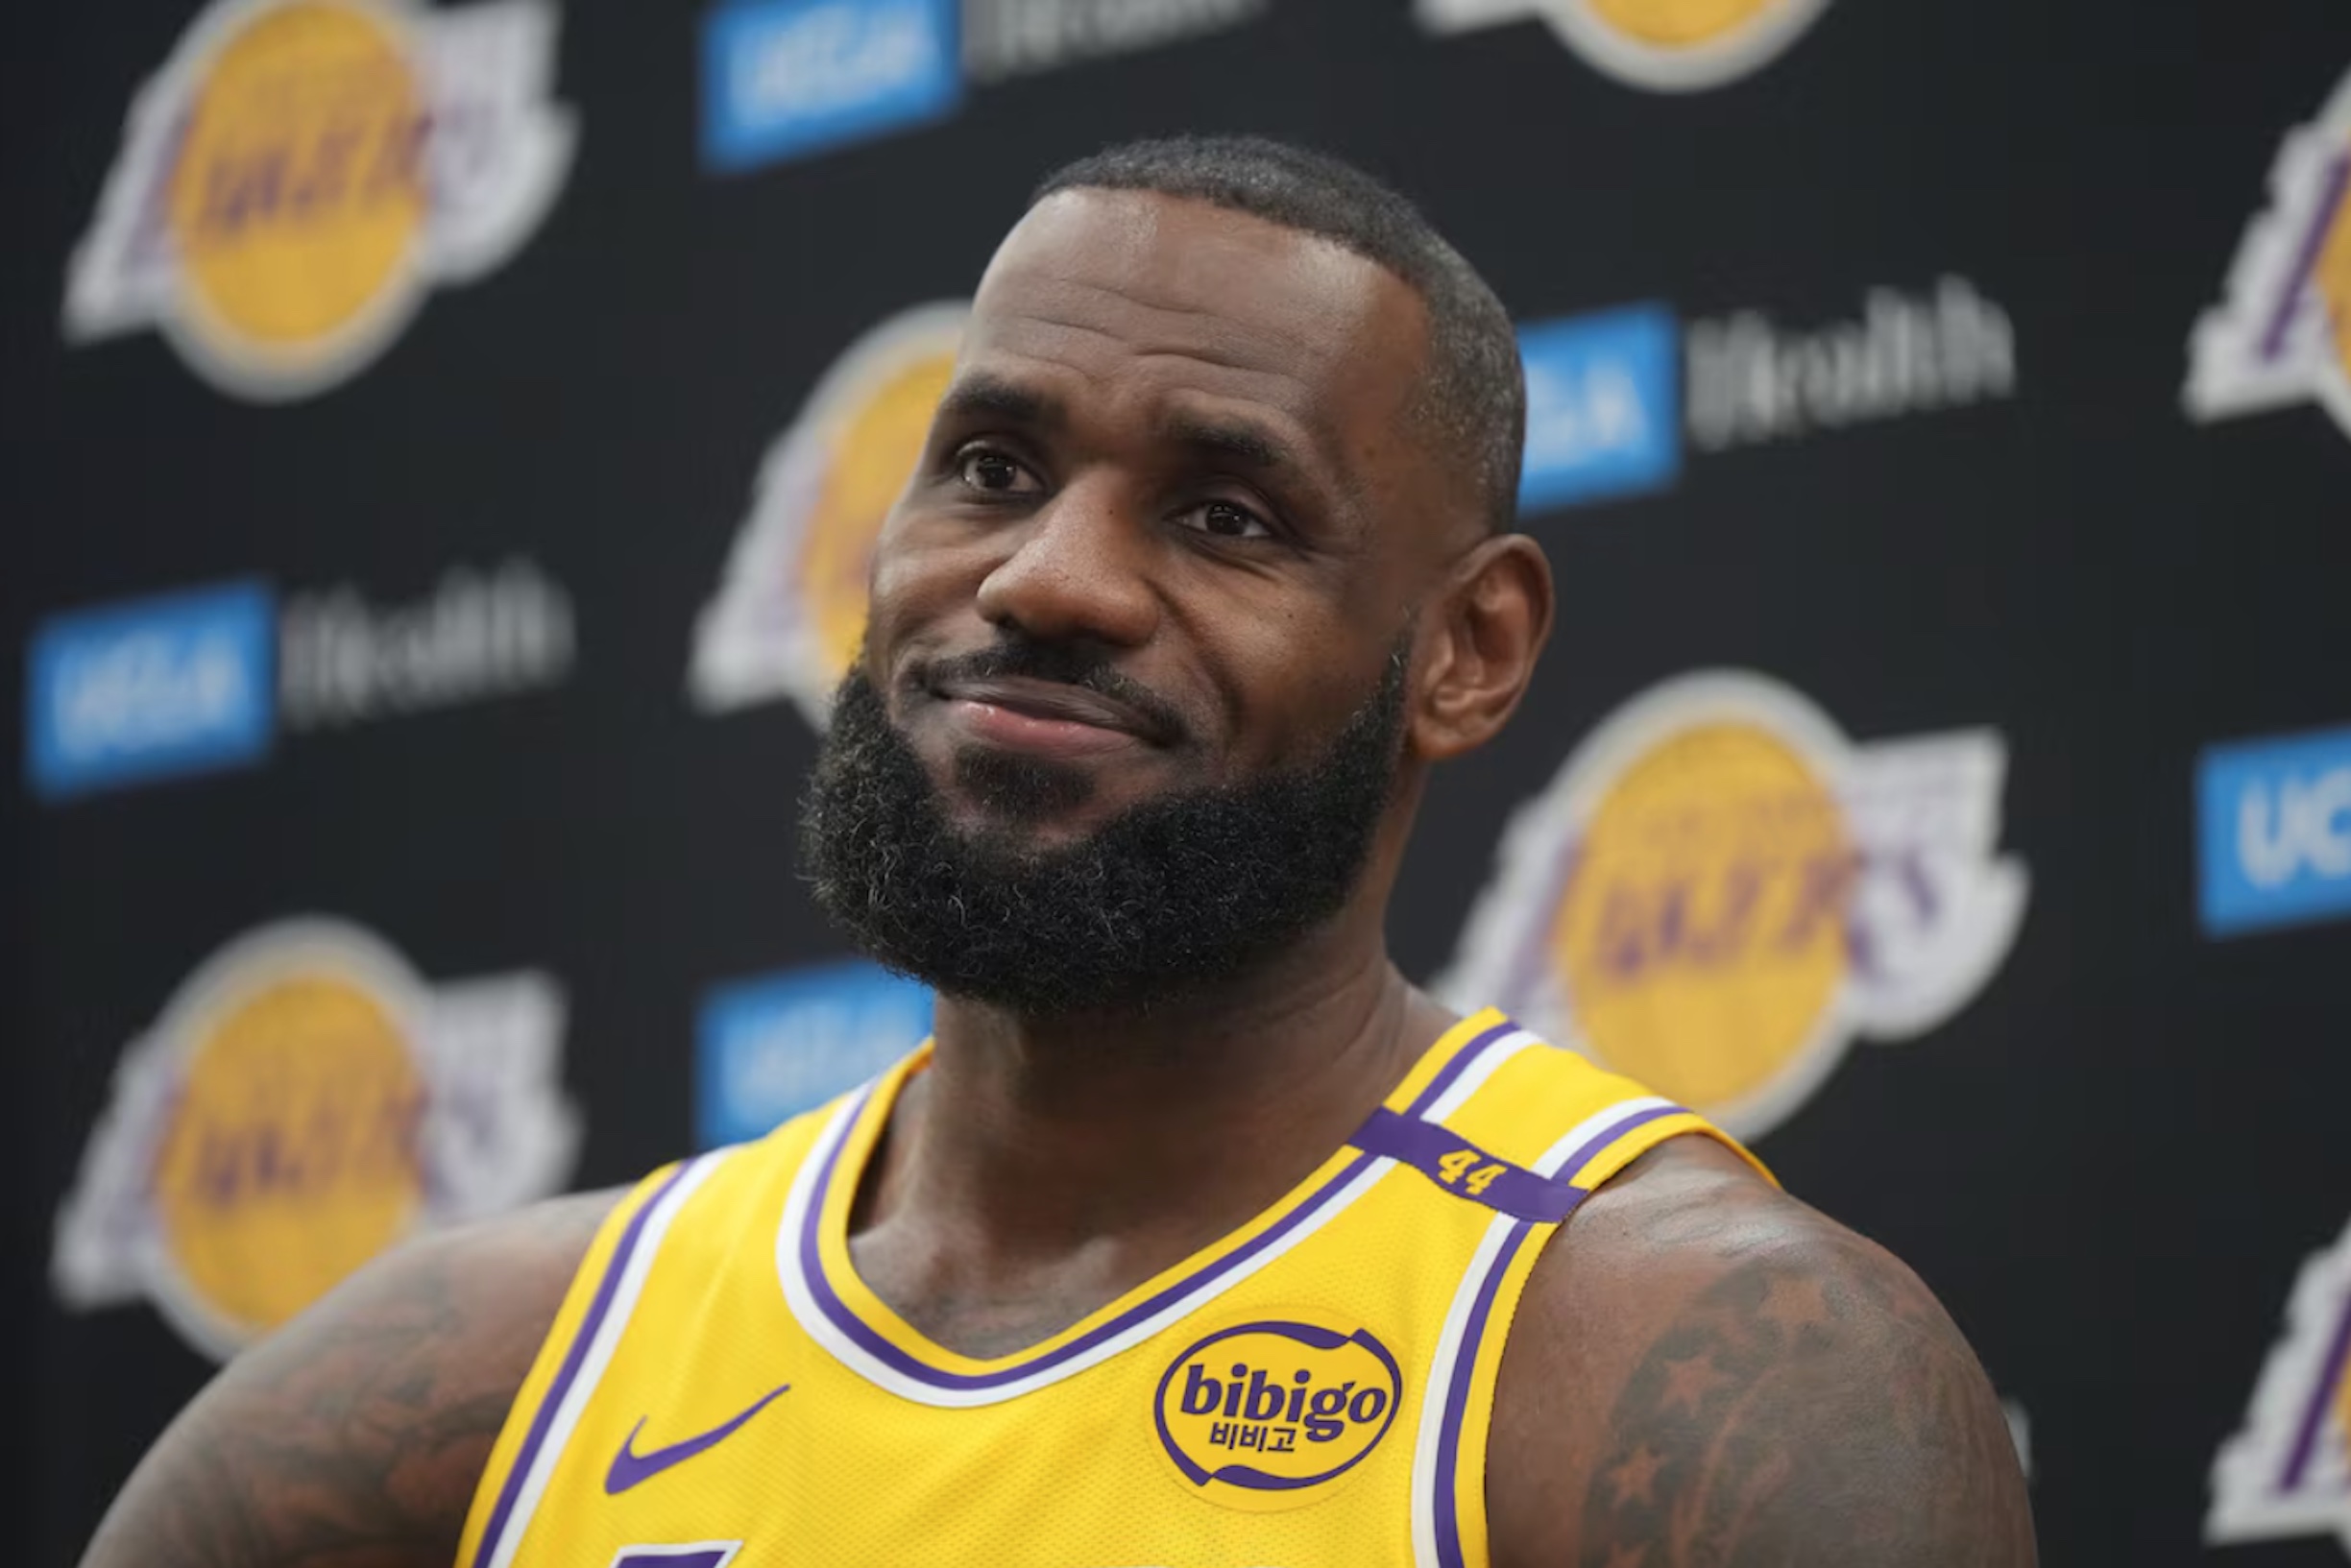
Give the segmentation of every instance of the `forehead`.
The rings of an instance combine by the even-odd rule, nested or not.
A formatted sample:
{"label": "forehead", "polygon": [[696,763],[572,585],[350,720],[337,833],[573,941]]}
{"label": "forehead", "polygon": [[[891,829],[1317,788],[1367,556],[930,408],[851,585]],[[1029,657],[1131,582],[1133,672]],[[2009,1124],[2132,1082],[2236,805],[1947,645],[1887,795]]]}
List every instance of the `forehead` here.
{"label": "forehead", "polygon": [[981,283],[966,334],[959,374],[1068,379],[1075,395],[1125,407],[1189,394],[1245,403],[1294,422],[1325,455],[1351,467],[1388,447],[1420,368],[1426,341],[1426,312],[1415,291],[1382,267],[1333,242],[1199,201],[1145,193],[1080,189],[1057,193],[1033,208],[1003,243]]}

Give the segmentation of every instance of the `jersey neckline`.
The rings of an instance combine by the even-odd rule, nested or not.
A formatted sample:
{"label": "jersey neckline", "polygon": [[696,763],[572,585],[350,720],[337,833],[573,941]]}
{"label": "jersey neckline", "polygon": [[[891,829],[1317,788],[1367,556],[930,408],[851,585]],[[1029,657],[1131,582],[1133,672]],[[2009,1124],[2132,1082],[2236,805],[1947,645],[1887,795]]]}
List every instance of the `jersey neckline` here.
{"label": "jersey neckline", "polygon": [[[1310,1175],[1241,1226],[1040,1342],[999,1358],[966,1357],[935,1343],[891,1310],[858,1277],[847,1245],[848,1210],[900,1092],[931,1057],[927,1043],[841,1103],[827,1117],[792,1181],[777,1241],[777,1262],[788,1303],[805,1330],[849,1368],[881,1387],[925,1404],[965,1406],[996,1403],[1060,1380],[1139,1342],[1262,1268],[1341,1212],[1394,1167],[1394,1161],[1344,1143]],[[1383,1101],[1385,1112],[1440,1121],[1492,1066],[1495,1057],[1525,1043],[1525,1033],[1495,1008],[1463,1019],[1438,1038]]]}

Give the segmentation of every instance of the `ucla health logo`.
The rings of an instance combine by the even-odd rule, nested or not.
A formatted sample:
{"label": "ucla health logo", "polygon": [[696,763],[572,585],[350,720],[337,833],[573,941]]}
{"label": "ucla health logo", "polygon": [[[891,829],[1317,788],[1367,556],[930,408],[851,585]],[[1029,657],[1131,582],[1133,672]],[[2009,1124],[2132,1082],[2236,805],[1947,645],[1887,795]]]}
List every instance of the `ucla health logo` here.
{"label": "ucla health logo", "polygon": [[575,133],[570,114],[550,101],[557,12],[546,0],[490,0],[448,12],[387,0],[222,0],[199,15],[165,66],[137,94],[91,230],[71,260],[64,311],[66,337],[83,344],[154,326],[210,382],[243,398],[276,400],[316,394],[352,375],[398,335],[432,286],[474,280],[505,261],[538,227],[569,170]]}
{"label": "ucla health logo", "polygon": [[740,0],[713,10],[704,27],[704,153],[710,166],[728,171],[817,152],[885,132],[927,123],[951,113],[961,100],[962,81],[957,60],[956,0]]}
{"label": "ucla health logo", "polygon": [[969,306],[960,302],[918,306],[886,320],[851,345],[823,377],[763,462],[749,517],[736,537],[719,590],[698,621],[689,684],[696,705],[721,712],[788,696],[814,727],[824,727],[834,693],[860,643],[866,619],[871,559],[884,520],[914,470],[939,399],[949,383]]}
{"label": "ucla health logo", "polygon": [[2197,772],[2201,917],[2205,930],[2214,937],[2351,915],[2351,729],[2213,747],[2200,758]]}
{"label": "ucla health logo", "polygon": [[1394,1355],[1365,1328],[1348,1330],[1295,1320],[1248,1321],[1221,1329],[1195,1342],[1170,1364],[1157,1387],[1154,1423],[1162,1447],[1185,1482],[1210,1500],[1250,1510],[1278,1509],[1316,1500],[1323,1487],[1355,1468],[1376,1448],[1394,1422],[1402,1397],[1402,1376]]}
{"label": "ucla health logo", "polygon": [[351,584],[292,593],[283,604],[266,582],[232,582],[61,614],[36,629],[27,664],[28,781],[36,794],[54,802],[92,791],[257,763],[281,733],[334,729],[550,687],[568,677],[574,656],[574,619],[569,593],[529,561],[515,559],[489,569],[451,567],[420,602],[376,603]]}
{"label": "ucla health logo", "polygon": [[1662,306],[1646,305],[1525,326],[1518,334],[1527,396],[1527,430],[1519,505],[1528,512],[1658,490],[1672,484],[1681,466],[1679,325]]}
{"label": "ucla health logo", "polygon": [[2284,1334],[2266,1362],[2242,1429],[2221,1448],[2212,1471],[2212,1504],[2205,1522],[2205,1540],[2216,1545],[2334,1534],[2351,1554],[2351,1229],[2334,1246],[2309,1259],[2291,1294]]}
{"label": "ucla health logo", "polygon": [[1788,48],[1825,8],[1828,0],[1417,0],[1416,12],[1423,28],[1439,34],[1455,34],[1527,18],[1546,20],[1565,42],[1596,67],[1635,86],[1664,91],[1686,91],[1717,86],[1756,70]]}
{"label": "ucla health logo", "polygon": [[2011,398],[2017,387],[2015,333],[2007,313],[1964,277],[1946,276],[1927,289],[1871,288],[1853,315],[1814,325],[1790,327],[1752,308],[1683,323],[1664,305],[1654,303],[1525,324],[1518,332],[1529,399],[1520,507],[1525,513],[1661,491],[1674,485],[1689,454],[1710,454]]}
{"label": "ucla health logo", "polygon": [[416,1231],[495,1214],[558,1192],[570,1170],[581,1128],[559,1088],[563,997],[551,978],[528,972],[430,985],[379,937],[342,922],[312,918],[274,924],[232,942],[201,966],[167,1002],[155,1025],[127,1049],[57,1224],[53,1284],[67,1307],[87,1310],[150,1298],[193,1345],[224,1358],[288,1320],[362,1264]]}
{"label": "ucla health logo", "polygon": [[1471,995],[1745,1136],[1759,1136],[1792,1114],[1832,1071],[1855,1035],[1887,1042],[1915,1038],[1954,1015],[1989,981],[2009,950],[2027,901],[2025,868],[1999,852],[2005,747],[1995,731],[1969,730],[1855,745],[1802,694],[1757,674],[1723,671],[1679,677],[1626,704],[1576,749],[1547,791],[1521,808],[1504,832],[1495,879],[1478,901],[1442,991],[1457,1004]]}
{"label": "ucla health logo", "polygon": [[696,1121],[699,1146],[708,1148],[750,1141],[861,1084],[909,1052],[932,1033],[933,997],[928,988],[860,959],[764,976],[714,988],[703,1005],[696,1038]]}
{"label": "ucla health logo", "polygon": [[2345,430],[2351,432],[2351,220],[2344,202],[2351,191],[2351,78],[2346,78],[2316,121],[2289,132],[2270,169],[2267,205],[2253,219],[2240,246],[2221,302],[2203,316],[2193,332],[2184,402],[2193,419],[2209,422],[2313,401],[2323,404]]}
{"label": "ucla health logo", "polygon": [[263,584],[238,582],[58,617],[36,632],[28,662],[28,770],[35,792],[53,799],[90,788],[249,764],[265,757],[274,736],[274,598]]}
{"label": "ucla health logo", "polygon": [[820,154],[853,143],[938,122],[959,109],[968,84],[987,84],[1149,49],[1236,28],[1264,14],[1272,0],[725,0],[708,13],[702,34],[704,163],[723,173]]}

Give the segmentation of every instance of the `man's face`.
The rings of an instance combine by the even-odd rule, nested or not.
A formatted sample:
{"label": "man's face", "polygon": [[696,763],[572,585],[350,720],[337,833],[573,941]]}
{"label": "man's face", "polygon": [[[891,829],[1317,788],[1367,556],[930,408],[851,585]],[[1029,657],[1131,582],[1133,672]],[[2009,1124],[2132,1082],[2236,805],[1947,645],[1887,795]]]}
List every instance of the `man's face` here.
{"label": "man's face", "polygon": [[1330,243],[1203,204],[1136,193],[1078,191],[1052,197],[1028,215],[999,252],[979,291],[957,372],[917,470],[879,541],[864,669],[957,828],[1047,849],[1080,837],[1128,808],[1170,795],[1238,786],[1315,761],[1373,692],[1435,566],[1463,543],[1439,527],[1441,479],[1404,418],[1426,342],[1419,299],[1387,271]]}

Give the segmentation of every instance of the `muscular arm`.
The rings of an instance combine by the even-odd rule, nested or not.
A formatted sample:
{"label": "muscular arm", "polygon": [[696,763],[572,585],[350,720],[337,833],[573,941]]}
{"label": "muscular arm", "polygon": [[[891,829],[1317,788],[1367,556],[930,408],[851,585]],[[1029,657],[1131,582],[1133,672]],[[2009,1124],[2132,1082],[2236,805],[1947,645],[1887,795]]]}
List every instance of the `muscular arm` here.
{"label": "muscular arm", "polygon": [[2035,1556],[2028,1506],[2004,1417],[1972,1351],[1923,1284],[1892,1256],[1769,1188],[1722,1150],[1684,1139],[1660,1149],[1587,1206],[1539,1264],[1503,1364],[1488,1481],[1497,1568],[2032,1568]]}
{"label": "muscular arm", "polygon": [[605,1193],[557,1200],[490,1223],[419,1241],[366,1267],[314,1309],[229,1365],[166,1431],[123,1488],[82,1562],[93,1568],[449,1568],[473,1493],[505,1416],[600,1220],[621,1194]]}

